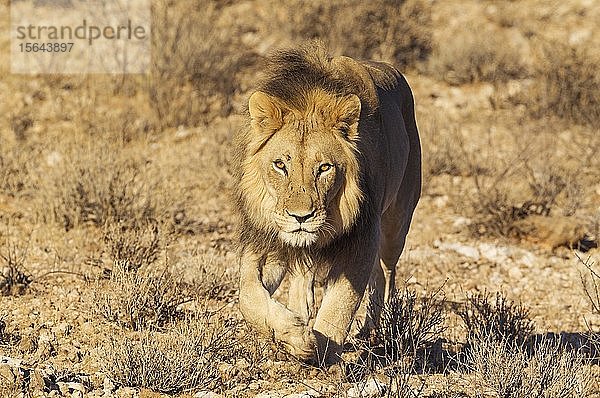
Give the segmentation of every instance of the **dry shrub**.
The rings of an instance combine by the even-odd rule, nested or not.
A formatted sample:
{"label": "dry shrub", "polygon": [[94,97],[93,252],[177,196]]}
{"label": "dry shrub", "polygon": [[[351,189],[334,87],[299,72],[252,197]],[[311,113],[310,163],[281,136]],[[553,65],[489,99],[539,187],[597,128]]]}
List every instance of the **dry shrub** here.
{"label": "dry shrub", "polygon": [[113,382],[121,386],[144,388],[167,394],[173,394],[200,389],[213,389],[221,385],[218,365],[227,359],[237,345],[234,335],[237,327],[235,322],[214,316],[204,315],[183,321],[167,332],[147,332],[119,335],[110,338],[103,350],[103,370]]}
{"label": "dry shrub", "polygon": [[475,185],[476,194],[471,200],[472,216],[474,220],[470,230],[476,235],[487,235],[504,237],[521,238],[528,235],[527,220],[530,216],[540,216],[544,217],[560,215],[565,216],[572,216],[580,207],[584,196],[581,182],[577,175],[577,170],[548,160],[553,158],[547,152],[541,151],[536,161],[519,156],[510,164],[494,169],[487,170],[490,176],[483,176],[477,172],[470,173]]}
{"label": "dry shrub", "polygon": [[[369,395],[366,390],[376,387],[383,396],[407,398],[416,398],[421,396],[424,386],[424,381],[416,389],[410,375],[423,371],[429,359],[430,350],[438,340],[443,330],[444,315],[442,305],[444,299],[441,295],[441,289],[419,296],[416,292],[406,289],[396,290],[388,302],[381,309],[381,319],[369,341],[359,341],[359,356],[353,360],[344,363],[344,382],[354,383],[355,396]],[[369,305],[382,305],[370,300]],[[385,379],[385,383],[380,385],[382,375]]]}
{"label": "dry shrub", "polygon": [[328,2],[295,0],[285,3],[286,12],[291,18],[289,25],[290,33],[293,39],[299,41],[318,39],[323,40],[333,52],[361,59],[380,59],[392,62],[402,68],[413,66],[427,57],[430,51],[431,29],[431,9],[425,0],[380,0],[367,2],[356,0],[337,0]]}
{"label": "dry shrub", "polygon": [[145,266],[149,266],[157,260],[161,249],[161,236],[159,227],[156,222],[150,222],[143,224],[132,225],[125,222],[119,222],[115,224],[109,224],[105,227],[104,240],[106,244],[110,258],[122,268],[128,272],[137,270]]}
{"label": "dry shrub", "polygon": [[31,187],[32,182],[30,178],[31,170],[34,166],[37,149],[33,146],[25,144],[19,144],[15,146],[11,146],[3,142],[0,136],[0,192],[6,194],[14,196],[21,193]]}
{"label": "dry shrub", "polygon": [[231,99],[237,86],[236,75],[249,57],[237,35],[223,27],[219,27],[220,8],[218,3],[210,0],[169,2],[165,0],[158,0],[153,3],[152,56],[151,71],[147,91],[159,127],[195,126],[209,121],[216,116],[229,114],[232,110]]}
{"label": "dry shrub", "polygon": [[153,223],[129,226],[118,224],[106,227],[105,240],[112,263],[112,268],[108,280],[98,279],[94,291],[94,309],[104,318],[125,328],[137,331],[146,329],[158,330],[180,318],[182,314],[180,306],[190,300],[190,290],[180,277],[170,272],[167,261],[156,263],[162,247],[161,242],[162,236],[157,225]]}
{"label": "dry shrub", "polygon": [[420,126],[421,136],[421,142],[423,149],[423,164],[424,182],[434,176],[444,175],[461,176],[469,176],[485,174],[490,171],[484,167],[489,167],[489,162],[485,162],[474,158],[473,152],[479,152],[475,149],[467,148],[466,140],[461,133],[461,129],[455,126],[448,126],[448,122],[434,115],[424,115],[422,119],[424,123]]}
{"label": "dry shrub", "polygon": [[377,340],[381,342],[388,363],[397,361],[401,358],[407,356],[416,356],[418,352],[423,350],[432,345],[439,337],[443,329],[444,316],[442,307],[443,297],[438,297],[441,290],[419,297],[416,292],[406,289],[396,290],[390,299],[382,308],[380,323],[375,332]]}
{"label": "dry shrub", "polygon": [[181,317],[180,306],[189,300],[190,295],[188,287],[179,276],[175,275],[169,271],[167,262],[158,264],[157,261],[163,247],[164,238],[157,223],[130,224],[123,222],[106,225],[104,235],[106,250],[113,264],[108,280],[97,280],[94,295],[95,311],[108,320],[128,329],[138,331],[146,329],[155,330],[162,328]]}
{"label": "dry shrub", "polygon": [[140,160],[129,158],[120,149],[102,142],[83,150],[71,149],[71,153],[57,165],[53,166],[48,172],[40,171],[43,175],[39,177],[40,190],[38,207],[39,217],[46,221],[53,221],[61,225],[67,230],[77,226],[89,224],[100,226],[111,220],[132,222],[136,220],[144,221],[158,216],[156,206],[152,196],[153,188],[149,176],[143,175],[144,165]]}
{"label": "dry shrub", "polygon": [[467,330],[467,348],[474,349],[483,340],[507,344],[512,347],[521,347],[534,330],[534,323],[529,317],[529,310],[524,306],[508,300],[501,293],[497,292],[493,303],[490,295],[486,292],[480,293],[468,297],[465,307],[458,312],[464,323]]}
{"label": "dry shrub", "polygon": [[536,84],[532,85],[529,104],[534,113],[538,116],[555,115],[572,120],[577,123],[588,124],[594,127],[600,127],[600,76],[598,72],[600,68],[600,54],[593,49],[584,47],[573,47],[557,42],[545,44],[543,54],[537,68]]}
{"label": "dry shrub", "polygon": [[0,295],[19,295],[24,293],[33,280],[33,278],[26,269],[25,265],[27,258],[28,242],[23,246],[8,240],[0,250]]}
{"label": "dry shrub", "polygon": [[102,280],[98,281],[94,291],[94,303],[96,312],[108,320],[128,329],[138,331],[146,329],[156,330],[162,328],[181,317],[180,306],[190,300],[189,288],[181,281],[181,278],[169,272],[166,266],[161,269],[131,269],[126,261],[115,261],[108,281]]}
{"label": "dry shrub", "polygon": [[593,390],[593,375],[585,365],[583,359],[574,352],[565,351],[561,348],[560,343],[547,340],[542,340],[535,345],[531,357],[523,347],[511,347],[511,341],[499,341],[495,335],[488,338],[481,338],[471,349],[467,358],[467,368],[475,372],[479,390],[498,397],[523,398],[566,398],[591,397]]}
{"label": "dry shrub", "polygon": [[10,331],[7,327],[6,321],[7,315],[0,313],[0,347],[14,345],[20,341],[20,336],[14,331]]}
{"label": "dry shrub", "polygon": [[562,210],[563,215],[567,216],[571,216],[580,208],[583,196],[583,188],[576,168],[569,169],[556,160],[556,162],[550,161],[550,163],[547,158],[535,165],[527,164],[528,174],[528,182],[532,195],[532,202],[542,204],[546,211],[544,215],[549,215],[551,211],[558,209]]}
{"label": "dry shrub", "polygon": [[580,257],[576,253],[579,263],[585,267],[585,273],[580,273],[580,276],[584,292],[595,314],[600,315],[600,273],[595,266],[595,264],[591,257],[584,259]]}
{"label": "dry shrub", "polygon": [[463,24],[457,30],[444,35],[444,42],[435,43],[429,62],[430,73],[440,77],[451,84],[462,84],[483,81],[496,82],[525,77],[528,73],[528,67],[524,63],[523,58],[519,51],[519,47],[514,42],[509,34],[502,30],[492,31],[484,26],[475,24],[465,28]]}

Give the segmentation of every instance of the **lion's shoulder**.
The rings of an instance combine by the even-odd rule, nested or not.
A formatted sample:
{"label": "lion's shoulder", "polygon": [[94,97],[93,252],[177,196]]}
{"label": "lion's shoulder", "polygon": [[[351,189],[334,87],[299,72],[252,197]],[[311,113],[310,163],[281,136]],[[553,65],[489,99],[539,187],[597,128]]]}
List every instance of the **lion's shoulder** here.
{"label": "lion's shoulder", "polygon": [[361,61],[362,66],[366,69],[376,87],[389,91],[395,90],[400,86],[402,79],[402,75],[396,68],[389,64],[383,62],[367,61]]}

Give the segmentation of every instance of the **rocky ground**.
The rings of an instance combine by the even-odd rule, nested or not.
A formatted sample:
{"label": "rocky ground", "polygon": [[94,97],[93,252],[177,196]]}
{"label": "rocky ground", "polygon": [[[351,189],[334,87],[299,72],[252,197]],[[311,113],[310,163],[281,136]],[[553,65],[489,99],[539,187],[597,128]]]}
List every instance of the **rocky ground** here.
{"label": "rocky ground", "polygon": [[[146,134],[141,126],[155,125],[143,95],[116,97],[79,76],[58,77],[10,75],[6,58],[1,61],[0,104],[0,397],[207,397],[374,397],[379,396],[452,397],[495,396],[481,387],[480,374],[451,366],[451,359],[410,375],[392,377],[382,371],[360,379],[339,365],[326,369],[311,368],[286,356],[277,346],[249,331],[237,309],[237,268],[234,250],[235,220],[229,198],[229,140],[243,121],[242,110],[256,72],[251,66],[244,69],[236,92],[229,100],[230,113],[213,115],[199,122],[157,128]],[[446,318],[439,345],[455,355],[467,338],[465,327],[457,313],[475,292],[502,293],[507,299],[528,307],[536,336],[561,337],[572,348],[587,348],[589,335],[600,326],[589,266],[600,257],[597,241],[600,228],[600,190],[598,125],[556,116],[550,112],[533,114],[527,96],[536,84],[540,41],[559,40],[597,53],[591,38],[598,37],[599,8],[594,0],[549,1],[528,0],[520,2],[472,1],[425,1],[432,13],[433,61],[406,68],[408,82],[413,86],[424,153],[424,189],[399,267],[398,284],[420,293],[443,292]],[[146,248],[154,235],[144,226],[140,236],[122,234],[97,218],[104,214],[77,201],[88,185],[110,188],[110,181],[122,183],[124,192],[121,205],[136,216],[147,207],[159,224],[156,258],[148,262],[148,278],[164,287],[163,296],[174,295],[176,311],[209,314],[200,328],[181,331],[146,314],[136,315],[147,323],[138,329],[129,327],[123,313],[105,315],[121,294],[146,295],[148,290],[135,291],[135,282],[117,285],[115,242],[121,240]],[[274,47],[295,42],[283,24],[287,13],[271,2],[228,2],[215,26],[238,20],[231,29],[258,58]],[[453,54],[443,50],[479,38],[479,27],[503,56],[487,58],[500,72],[504,61],[521,64],[517,75],[488,77],[480,64],[477,73],[447,66]],[[188,349],[176,343],[189,340],[216,343],[214,362],[188,392],[147,387],[178,380],[189,369],[169,356],[172,351],[182,362]],[[585,363],[592,381],[586,396],[600,396],[598,366]],[[151,360],[133,363],[140,341],[159,354]],[[510,219],[510,214],[532,205],[547,206],[550,211]],[[1,4],[2,51],[8,48],[7,23],[8,5]],[[83,206],[85,215],[66,222],[78,206]],[[147,369],[134,381],[130,367]],[[556,195],[535,189],[538,185],[559,190]],[[114,126],[125,126],[116,133],[99,134],[102,128],[113,131]],[[207,332],[228,330],[214,341]],[[492,197],[498,205],[493,213],[486,201]],[[475,63],[465,51],[464,63]],[[350,364],[357,352],[348,352]]]}

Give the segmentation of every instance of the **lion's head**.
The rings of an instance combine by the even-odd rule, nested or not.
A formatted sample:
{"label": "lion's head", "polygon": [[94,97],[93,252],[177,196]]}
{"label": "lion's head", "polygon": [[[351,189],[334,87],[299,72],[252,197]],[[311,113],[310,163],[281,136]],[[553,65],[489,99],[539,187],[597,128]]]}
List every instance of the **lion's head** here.
{"label": "lion's head", "polygon": [[[362,106],[359,96],[344,89],[344,83],[330,76],[328,81],[324,76],[325,71],[300,70],[295,76],[289,72],[290,61],[284,81],[278,83],[279,77],[275,71],[270,79],[251,95],[248,105],[250,120],[248,127],[237,141],[238,163],[238,196],[245,218],[253,227],[271,236],[277,236],[284,244],[296,247],[322,246],[352,228],[359,214],[363,195],[360,184],[359,145],[359,129]],[[279,86],[287,88],[285,92],[278,91]]]}

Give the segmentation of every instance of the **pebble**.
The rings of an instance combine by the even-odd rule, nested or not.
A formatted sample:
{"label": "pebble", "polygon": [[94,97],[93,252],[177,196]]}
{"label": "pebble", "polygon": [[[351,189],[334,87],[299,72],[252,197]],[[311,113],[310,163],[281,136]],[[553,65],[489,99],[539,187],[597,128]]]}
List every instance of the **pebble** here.
{"label": "pebble", "polygon": [[212,392],[213,391],[204,391],[204,390],[196,393],[193,397],[196,398],[224,398],[224,396],[220,394]]}
{"label": "pebble", "polygon": [[256,395],[255,398],[282,398],[282,394],[280,392],[274,391],[270,391],[266,392],[263,392]]}
{"label": "pebble", "polygon": [[119,398],[137,398],[139,395],[136,389],[135,388],[127,387],[122,387],[116,392],[116,396]]}
{"label": "pebble", "polygon": [[9,385],[13,384],[16,380],[16,376],[12,370],[11,366],[4,364],[0,364],[0,379],[5,380],[6,380]]}
{"label": "pebble", "polygon": [[110,395],[115,389],[115,385],[114,384],[110,379],[109,377],[105,377],[103,381],[103,390],[106,395]]}
{"label": "pebble", "polygon": [[451,250],[463,256],[471,258],[477,261],[480,257],[480,251],[475,247],[458,243],[440,243],[438,247],[442,250]]}
{"label": "pebble", "polygon": [[322,396],[318,393],[313,390],[310,391],[305,391],[298,393],[289,394],[284,396],[283,398],[317,398]]}
{"label": "pebble", "polygon": [[347,396],[350,398],[363,398],[378,397],[383,395],[387,390],[387,385],[374,379],[370,379],[365,383],[355,383],[347,392]]}

